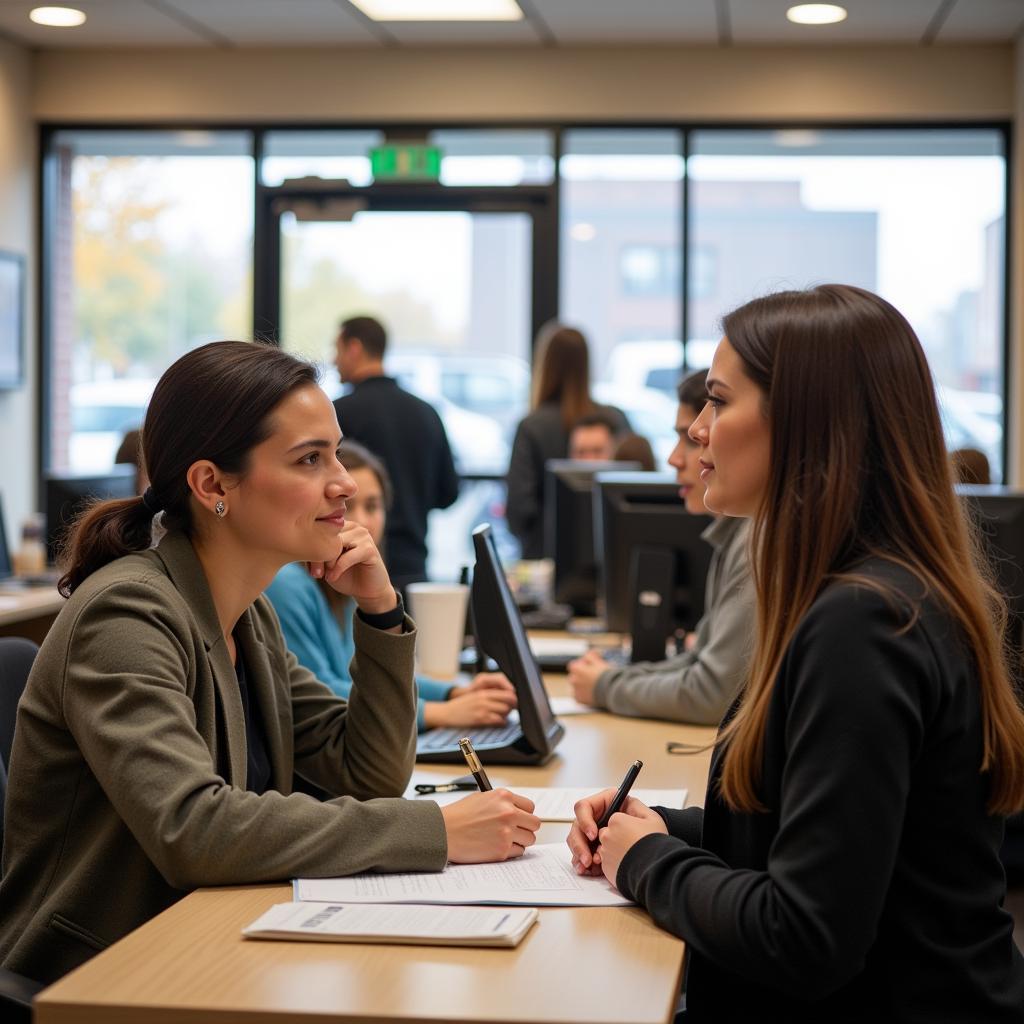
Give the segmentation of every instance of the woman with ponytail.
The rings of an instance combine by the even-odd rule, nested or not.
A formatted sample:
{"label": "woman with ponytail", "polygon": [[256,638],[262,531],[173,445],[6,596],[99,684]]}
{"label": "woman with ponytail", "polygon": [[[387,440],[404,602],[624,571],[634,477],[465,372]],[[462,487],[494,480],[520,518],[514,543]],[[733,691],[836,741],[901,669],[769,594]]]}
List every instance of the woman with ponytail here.
{"label": "woman with ponytail", "polygon": [[[919,341],[903,316],[880,297],[852,286],[830,285],[756,299],[729,315],[708,378],[708,403],[689,431],[701,447],[706,506],[720,513],[751,518],[758,629],[750,676],[720,729],[703,809],[651,809],[631,799],[598,835],[596,824],[611,792],[580,801],[569,842],[579,872],[602,872],[688,946],[686,1021],[1024,1022],[1024,958],[1014,944],[998,853],[1006,815],[1024,807],[1024,713],[1012,686],[1003,635],[1006,612],[955,493],[931,376]],[[601,840],[593,856],[584,837]]]}
{"label": "woman with ponytail", "polygon": [[[341,436],[333,406],[317,385],[315,368],[274,347],[218,341],[189,352],[167,370],[154,391],[143,430],[144,462],[151,482],[143,497],[97,503],[76,524],[68,541],[61,590],[69,598],[39,651],[19,709],[10,767],[0,901],[0,957],[6,967],[49,983],[196,888],[368,871],[440,870],[447,861],[486,861],[521,855],[539,825],[529,801],[503,790],[475,794],[447,807],[402,800],[415,752],[416,698],[413,670],[415,633],[368,531],[344,516],[356,486],[336,456]],[[264,590],[283,564],[310,562],[316,575],[354,602],[352,689],[347,701],[336,696],[289,653]],[[329,794],[323,802],[292,788],[296,776]],[[152,548],[155,514],[165,532]]]}

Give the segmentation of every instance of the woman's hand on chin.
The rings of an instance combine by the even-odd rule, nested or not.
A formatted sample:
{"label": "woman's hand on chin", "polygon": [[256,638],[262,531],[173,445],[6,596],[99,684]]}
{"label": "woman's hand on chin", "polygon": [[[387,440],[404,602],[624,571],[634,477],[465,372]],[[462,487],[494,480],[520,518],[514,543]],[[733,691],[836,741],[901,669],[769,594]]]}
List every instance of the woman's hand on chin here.
{"label": "woman's hand on chin", "polygon": [[311,562],[309,568],[313,578],[322,578],[340,593],[352,597],[363,611],[369,614],[380,614],[394,609],[397,603],[396,593],[379,552],[368,531],[357,523],[346,521],[340,533],[342,551],[334,560],[322,562]]}

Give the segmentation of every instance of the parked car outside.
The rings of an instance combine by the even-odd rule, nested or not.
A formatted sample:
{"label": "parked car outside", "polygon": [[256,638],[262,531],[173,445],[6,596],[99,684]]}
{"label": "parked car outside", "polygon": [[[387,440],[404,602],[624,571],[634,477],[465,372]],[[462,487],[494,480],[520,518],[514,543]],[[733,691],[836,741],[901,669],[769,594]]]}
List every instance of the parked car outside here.
{"label": "parked car outside", "polygon": [[982,451],[988,459],[993,483],[1002,481],[1001,453],[1003,442],[1002,403],[1000,397],[989,393],[964,391],[937,385],[937,394],[947,447],[951,450],[970,447]]}
{"label": "parked car outside", "polygon": [[602,381],[630,391],[645,389],[655,390],[671,398],[675,396],[683,359],[683,349],[678,339],[651,339],[621,342],[613,346],[605,365]]}
{"label": "parked car outside", "polygon": [[114,464],[114,457],[126,432],[141,427],[149,401],[156,384],[156,378],[141,378],[83,382],[72,386],[70,390],[71,422],[68,456],[68,464],[71,471],[77,473],[104,472]]}
{"label": "parked car outside", "polygon": [[[442,395],[424,390],[422,377],[418,382],[397,374],[396,378],[402,387],[426,401],[436,409],[444,425],[459,473],[465,475],[503,475],[506,471],[510,454],[510,444],[505,431],[497,419],[459,406]],[[333,401],[346,391],[332,368],[325,372],[321,387]]]}
{"label": "parked car outside", "polygon": [[442,397],[458,407],[497,421],[509,439],[519,419],[527,412],[531,378],[530,367],[526,360],[507,354],[487,354],[416,349],[398,349],[385,356],[386,370],[397,378],[401,386],[429,401]]}

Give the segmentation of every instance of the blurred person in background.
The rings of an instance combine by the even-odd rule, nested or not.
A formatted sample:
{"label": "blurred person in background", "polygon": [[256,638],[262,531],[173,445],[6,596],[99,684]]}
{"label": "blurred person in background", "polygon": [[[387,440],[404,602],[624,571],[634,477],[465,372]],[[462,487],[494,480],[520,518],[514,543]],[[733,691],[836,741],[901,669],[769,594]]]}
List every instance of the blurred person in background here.
{"label": "blurred person in background", "polygon": [[612,461],[617,443],[617,424],[614,418],[603,411],[598,411],[583,417],[577,421],[570,432],[569,445],[569,458],[578,461]]}
{"label": "blurred person in background", "polygon": [[395,486],[395,499],[386,528],[387,565],[393,582],[402,591],[409,583],[426,580],[427,518],[430,510],[450,507],[459,497],[459,480],[444,426],[436,410],[430,404],[400,388],[395,379],[385,374],[383,363],[388,337],[382,324],[374,317],[360,316],[342,321],[336,344],[336,365],[342,382],[352,385],[352,391],[336,400],[334,404],[344,436],[361,443],[381,458]]}
{"label": "blurred person in background", "polygon": [[510,530],[520,543],[524,560],[543,558],[543,529],[542,500],[545,463],[550,459],[563,459],[569,456],[569,435],[574,425],[584,417],[600,411],[611,419],[616,434],[628,432],[631,427],[619,408],[597,404],[590,393],[588,344],[578,329],[552,322],[541,329],[536,342],[531,411],[520,422],[515,433],[507,478],[508,487],[507,518]]}
{"label": "blurred person in background", "polygon": [[144,463],[142,451],[141,429],[134,429],[126,432],[116,453],[114,459],[115,465],[125,464],[134,466],[136,471],[135,492],[141,495],[147,487],[149,482]]}
{"label": "blurred person in background", "polygon": [[968,485],[990,485],[992,481],[990,467],[988,459],[984,452],[974,448],[962,448],[951,451],[950,456],[956,482]]}
{"label": "blurred person in background", "polygon": [[623,437],[618,443],[612,456],[613,461],[632,462],[639,463],[642,471],[652,472],[657,469],[657,462],[652,446],[645,436],[631,433]]}

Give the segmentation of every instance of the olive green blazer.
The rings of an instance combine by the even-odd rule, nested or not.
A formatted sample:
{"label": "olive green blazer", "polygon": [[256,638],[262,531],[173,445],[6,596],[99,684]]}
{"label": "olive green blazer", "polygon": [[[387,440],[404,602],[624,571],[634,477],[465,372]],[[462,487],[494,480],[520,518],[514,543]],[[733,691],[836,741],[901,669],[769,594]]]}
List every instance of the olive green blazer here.
{"label": "olive green blazer", "polygon": [[[202,568],[187,536],[170,532],[156,549],[120,558],[91,575],[68,600],[40,649],[21,701],[11,759],[0,897],[0,958],[5,966],[43,982],[52,981],[153,916],[195,887],[280,881],[297,876],[331,876],[364,871],[440,870],[447,860],[446,834],[437,803],[401,800],[415,756],[416,697],[413,679],[414,626],[407,618],[402,636],[371,628],[356,617],[352,692],[348,702],[336,697],[287,651],[272,606],[262,596],[243,614],[234,634],[244,656],[248,685],[260,708],[272,770],[271,790],[261,795],[246,791],[246,736],[238,683]],[[293,771],[338,798],[323,802],[292,790]]]}

